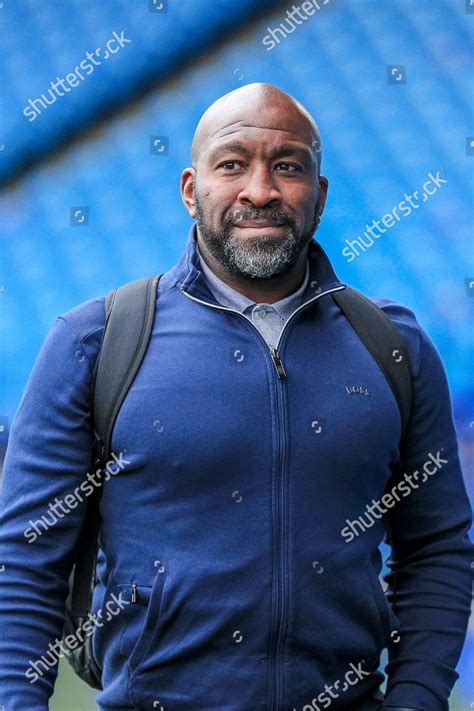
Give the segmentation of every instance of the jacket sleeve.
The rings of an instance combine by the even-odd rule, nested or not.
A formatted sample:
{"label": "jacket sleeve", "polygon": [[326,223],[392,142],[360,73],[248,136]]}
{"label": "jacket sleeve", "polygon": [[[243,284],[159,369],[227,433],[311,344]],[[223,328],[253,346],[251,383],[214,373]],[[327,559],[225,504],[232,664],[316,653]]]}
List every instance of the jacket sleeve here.
{"label": "jacket sleeve", "polygon": [[5,461],[0,502],[0,627],[2,631],[0,638],[0,706],[7,711],[46,711],[57,673],[58,643],[62,635],[64,608],[74,551],[85,512],[87,487],[80,488],[91,466],[91,438],[89,416],[89,395],[92,369],[86,352],[65,320],[59,316],[54,323],[38,355],[12,425]]}
{"label": "jacket sleeve", "polygon": [[400,462],[386,491],[397,488],[400,501],[387,513],[387,538],[391,548],[390,573],[385,577],[389,587],[388,597],[400,624],[398,634],[394,634],[389,654],[387,689],[383,708],[404,707],[433,711],[447,711],[449,694],[458,676],[455,670],[463,647],[470,612],[473,551],[468,535],[471,522],[471,511],[463,480],[448,384],[443,364],[435,347],[421,327],[417,324],[420,339],[417,363],[412,371],[414,376],[413,406],[406,439],[401,451]]}

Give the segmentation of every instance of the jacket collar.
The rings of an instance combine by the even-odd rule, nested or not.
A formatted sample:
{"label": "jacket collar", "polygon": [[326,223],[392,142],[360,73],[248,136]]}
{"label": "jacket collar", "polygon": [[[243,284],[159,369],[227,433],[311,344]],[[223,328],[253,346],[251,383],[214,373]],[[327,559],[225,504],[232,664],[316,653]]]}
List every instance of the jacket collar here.
{"label": "jacket collar", "polygon": [[[186,250],[177,264],[174,271],[177,278],[176,283],[180,289],[199,299],[219,305],[210,289],[200,264],[199,255],[197,250],[196,237],[197,232],[196,223],[193,223],[189,230],[187,239]],[[324,291],[344,284],[338,278],[327,255],[319,243],[313,238],[308,247],[309,280],[304,299],[306,301]]]}
{"label": "jacket collar", "polygon": [[[199,262],[201,270],[204,274],[208,284],[216,299],[225,306],[232,308],[242,313],[253,310],[257,302],[229,285],[216,275],[209,267],[206,263],[199,248],[199,244],[196,241],[196,248],[199,255]],[[271,304],[272,308],[285,320],[291,314],[294,309],[301,304],[305,294],[307,285],[309,282],[309,269],[308,260],[305,261],[305,272],[303,280],[300,286],[291,294]],[[265,298],[262,298],[259,303],[266,303]]]}

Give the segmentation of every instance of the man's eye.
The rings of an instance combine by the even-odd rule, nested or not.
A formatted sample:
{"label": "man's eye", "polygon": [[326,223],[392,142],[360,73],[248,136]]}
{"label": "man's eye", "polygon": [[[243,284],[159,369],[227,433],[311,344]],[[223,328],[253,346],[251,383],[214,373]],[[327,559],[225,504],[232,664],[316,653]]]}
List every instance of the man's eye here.
{"label": "man's eye", "polygon": [[292,172],[299,171],[301,170],[300,166],[294,164],[288,163],[279,163],[276,168],[280,168],[283,167],[283,171],[281,172]]}
{"label": "man's eye", "polygon": [[237,167],[241,166],[241,164],[237,161],[227,161],[223,163],[218,167],[224,168],[229,170],[233,170]]}

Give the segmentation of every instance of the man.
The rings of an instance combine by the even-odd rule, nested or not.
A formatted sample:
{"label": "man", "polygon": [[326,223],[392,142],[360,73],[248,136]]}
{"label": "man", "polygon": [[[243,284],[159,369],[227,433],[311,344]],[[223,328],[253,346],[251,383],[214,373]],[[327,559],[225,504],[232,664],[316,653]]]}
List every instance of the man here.
{"label": "man", "polygon": [[[471,593],[470,511],[459,462],[447,380],[437,352],[410,309],[384,298],[375,299],[405,339],[413,377],[413,407],[405,446],[399,451],[401,429],[399,408],[387,380],[330,295],[344,287],[313,235],[324,208],[329,181],[320,175],[320,135],[314,119],[297,101],[272,85],[258,83],[245,86],[217,100],[201,117],[192,146],[192,166],[183,171],[181,187],[184,204],[195,223],[180,261],[160,278],[154,329],[145,358],[116,419],[112,442],[119,472],[102,485],[101,559],[94,602],[96,612],[119,600],[122,607],[94,630],[93,652],[102,672],[103,689],[97,699],[101,709],[152,709],[208,711],[307,711],[327,708],[363,711],[382,709],[445,711],[466,631]],[[1,700],[6,709],[46,709],[57,670],[43,655],[61,632],[67,583],[86,503],[65,498],[82,483],[90,465],[90,384],[104,326],[104,299],[93,299],[58,318],[40,352],[13,425],[4,471],[1,541],[2,579]],[[379,582],[380,544],[387,529],[392,550],[389,602]],[[390,647],[385,699],[380,691],[379,657],[384,647]],[[43,516],[54,501],[55,520]]]}

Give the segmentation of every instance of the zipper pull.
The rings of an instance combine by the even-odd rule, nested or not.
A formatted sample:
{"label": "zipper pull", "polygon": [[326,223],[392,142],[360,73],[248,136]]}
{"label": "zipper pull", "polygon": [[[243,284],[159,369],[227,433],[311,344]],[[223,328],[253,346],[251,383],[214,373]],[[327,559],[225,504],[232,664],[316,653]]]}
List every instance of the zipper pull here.
{"label": "zipper pull", "polygon": [[131,601],[132,603],[136,603],[138,599],[137,586],[135,583],[133,585],[132,583]]}
{"label": "zipper pull", "polygon": [[287,378],[286,373],[279,355],[276,349],[273,346],[270,350],[271,356],[277,372],[278,378]]}

